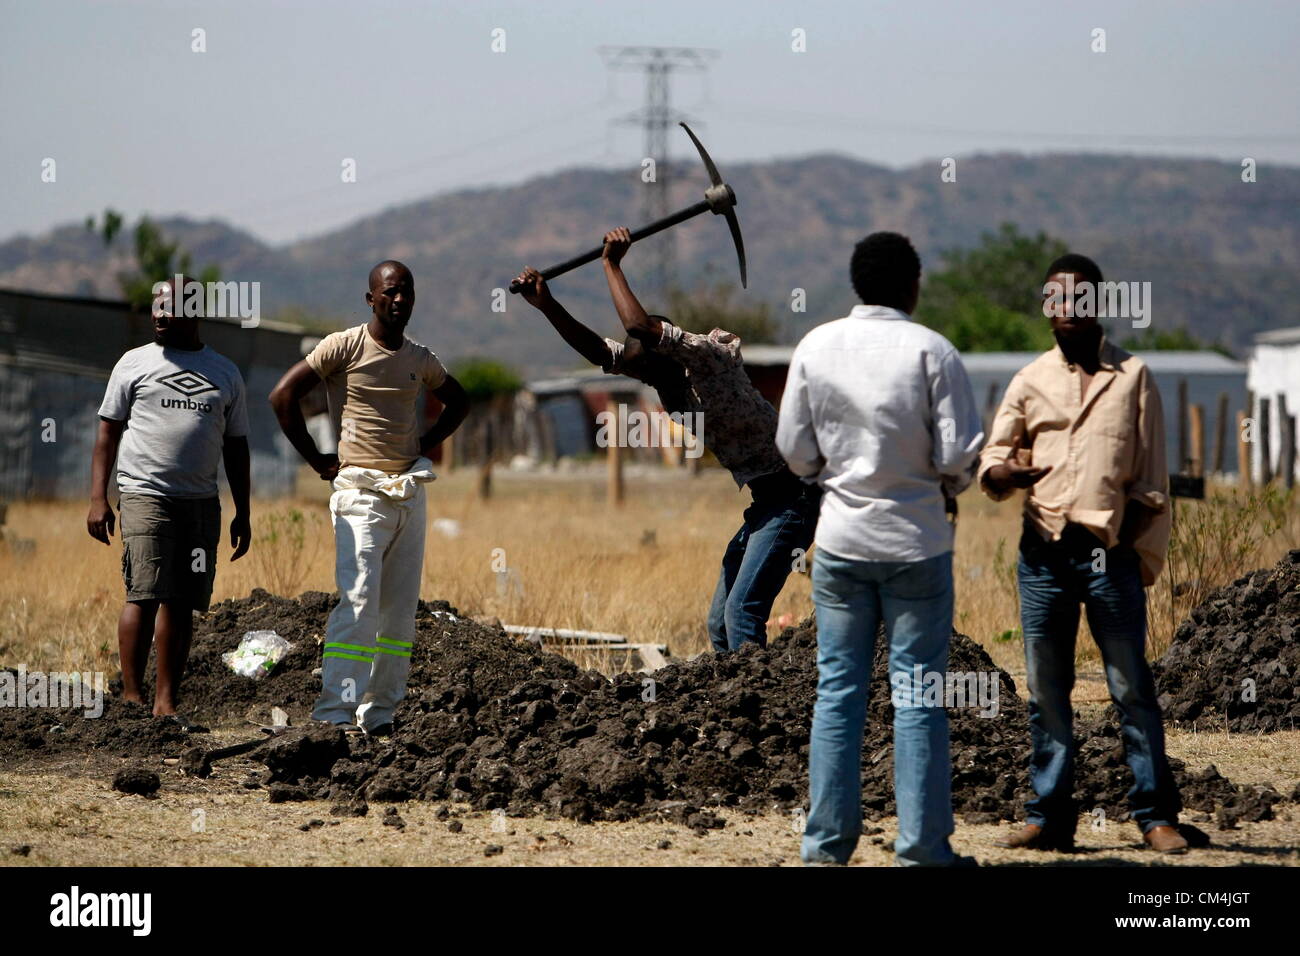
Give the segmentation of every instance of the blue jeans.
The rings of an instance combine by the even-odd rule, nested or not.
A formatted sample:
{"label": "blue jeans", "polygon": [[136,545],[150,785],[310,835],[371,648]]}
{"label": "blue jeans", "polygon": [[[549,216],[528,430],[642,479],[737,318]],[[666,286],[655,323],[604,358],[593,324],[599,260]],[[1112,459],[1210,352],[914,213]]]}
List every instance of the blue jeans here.
{"label": "blue jeans", "polygon": [[[940,674],[946,670],[953,611],[952,552],[917,562],[864,562],[842,558],[818,549],[813,563],[813,592],[817,616],[819,678],[810,745],[810,810],[802,843],[803,861],[848,863],[861,834],[861,754],[876,633],[882,618],[889,643],[890,687],[900,673],[911,683],[915,667]],[[894,709],[894,784],[899,826],[894,855],[900,865],[950,865],[955,857],[947,839],[953,830],[948,722],[944,707],[902,706]]]}
{"label": "blue jeans", "polygon": [[772,499],[757,498],[744,513],[744,523],[727,546],[707,621],[710,642],[717,653],[735,650],[748,640],[766,647],[766,625],[774,602],[796,562],[812,545],[820,505],[820,491],[814,486],[809,486],[792,495],[782,495]]}
{"label": "blue jeans", "polygon": [[1146,608],[1138,554],[1126,545],[1106,550],[1100,540],[1081,526],[1069,525],[1059,542],[1046,542],[1038,532],[1027,526],[1021,540],[1018,578],[1030,700],[1028,706],[1032,747],[1031,780],[1036,796],[1026,804],[1027,822],[1067,837],[1073,836],[1079,813],[1072,796],[1075,755],[1070,697],[1075,675],[1074,658],[1081,603],[1085,607],[1090,629],[1101,652],[1111,697],[1119,713],[1127,761],[1136,779],[1128,795],[1133,818],[1144,833],[1156,826],[1176,824],[1181,803],[1166,757],[1163,727],[1152,675],[1145,658]]}

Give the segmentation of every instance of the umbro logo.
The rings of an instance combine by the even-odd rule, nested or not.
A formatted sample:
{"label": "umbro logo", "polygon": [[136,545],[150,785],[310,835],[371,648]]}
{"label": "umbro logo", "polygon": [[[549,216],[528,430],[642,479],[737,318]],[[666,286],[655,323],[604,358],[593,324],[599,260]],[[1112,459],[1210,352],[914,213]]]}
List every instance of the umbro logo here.
{"label": "umbro logo", "polygon": [[158,378],[159,382],[188,398],[210,391],[217,391],[219,387],[199,373],[188,370],[181,370]]}

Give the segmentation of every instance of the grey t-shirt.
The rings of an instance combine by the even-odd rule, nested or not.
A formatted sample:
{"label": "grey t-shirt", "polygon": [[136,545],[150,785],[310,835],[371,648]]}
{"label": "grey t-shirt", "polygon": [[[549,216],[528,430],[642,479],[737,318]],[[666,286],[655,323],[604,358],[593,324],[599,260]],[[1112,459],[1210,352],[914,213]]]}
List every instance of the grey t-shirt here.
{"label": "grey t-shirt", "polygon": [[166,348],[155,343],[127,351],[115,365],[99,413],[101,418],[126,422],[117,461],[119,491],[182,498],[210,498],[218,493],[217,474],[224,438],[248,435],[245,386],[236,364],[207,346],[197,351]]}

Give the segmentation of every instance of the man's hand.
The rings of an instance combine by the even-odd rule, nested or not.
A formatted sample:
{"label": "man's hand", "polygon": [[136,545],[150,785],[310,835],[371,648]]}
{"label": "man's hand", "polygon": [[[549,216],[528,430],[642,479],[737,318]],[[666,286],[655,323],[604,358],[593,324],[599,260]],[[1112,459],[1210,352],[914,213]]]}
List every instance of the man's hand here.
{"label": "man's hand", "polygon": [[248,552],[251,544],[251,523],[248,514],[241,514],[237,513],[230,523],[230,540],[233,551],[231,558],[232,563]]}
{"label": "man's hand", "polygon": [[87,519],[87,530],[91,537],[108,545],[115,526],[115,518],[113,510],[106,500],[92,500]]}
{"label": "man's hand", "polygon": [[322,480],[331,481],[337,476],[339,469],[339,460],[337,454],[318,454],[315,459],[310,462],[311,466],[317,473]]}
{"label": "man's hand", "polygon": [[992,467],[986,474],[986,481],[998,491],[1014,488],[1030,488],[1051,471],[1051,465],[1043,468],[1021,464],[1018,459],[1018,454],[1021,449],[1021,438],[1018,434],[1013,441],[1005,461]]}
{"label": "man's hand", "polygon": [[537,269],[526,266],[514,281],[522,287],[520,293],[528,303],[536,308],[543,309],[551,303],[553,299],[545,280]]}
{"label": "man's hand", "polygon": [[601,258],[610,266],[617,267],[626,253],[631,244],[630,231],[625,227],[620,227],[606,233],[604,237],[604,247]]}

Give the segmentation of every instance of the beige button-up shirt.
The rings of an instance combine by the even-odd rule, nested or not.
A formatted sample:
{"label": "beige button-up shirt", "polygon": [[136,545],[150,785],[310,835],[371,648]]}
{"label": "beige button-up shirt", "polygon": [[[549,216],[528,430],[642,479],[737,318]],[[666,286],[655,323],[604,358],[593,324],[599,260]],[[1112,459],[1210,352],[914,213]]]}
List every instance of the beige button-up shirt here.
{"label": "beige button-up shirt", "polygon": [[1068,523],[1076,523],[1095,533],[1109,549],[1118,545],[1128,501],[1144,504],[1131,530],[1131,544],[1140,556],[1144,585],[1153,585],[1164,565],[1171,527],[1163,415],[1160,396],[1150,371],[1141,360],[1102,338],[1099,352],[1100,366],[1084,396],[1080,371],[1068,361],[1058,345],[1014,375],[992,425],[990,441],[982,451],[977,481],[995,501],[1010,497],[1011,490],[997,494],[985,482],[989,469],[1005,461],[1017,436],[1035,466],[1052,468],[1027,494],[1023,508],[1027,519],[1048,540],[1057,540]]}

